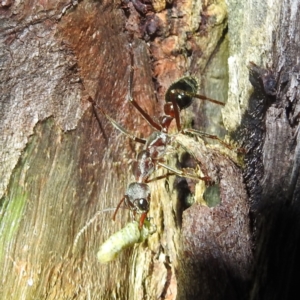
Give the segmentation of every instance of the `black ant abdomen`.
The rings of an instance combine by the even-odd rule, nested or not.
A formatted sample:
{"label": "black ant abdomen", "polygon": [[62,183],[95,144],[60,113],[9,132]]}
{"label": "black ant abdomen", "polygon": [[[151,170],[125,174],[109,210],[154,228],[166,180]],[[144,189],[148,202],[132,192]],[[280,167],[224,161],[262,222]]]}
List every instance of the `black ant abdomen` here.
{"label": "black ant abdomen", "polygon": [[196,94],[198,86],[196,79],[192,77],[183,77],[177,81],[172,84],[168,89],[165,95],[165,101],[168,102],[172,102],[172,97],[176,102],[180,110],[181,110],[190,106],[193,100],[194,93],[195,94]]}

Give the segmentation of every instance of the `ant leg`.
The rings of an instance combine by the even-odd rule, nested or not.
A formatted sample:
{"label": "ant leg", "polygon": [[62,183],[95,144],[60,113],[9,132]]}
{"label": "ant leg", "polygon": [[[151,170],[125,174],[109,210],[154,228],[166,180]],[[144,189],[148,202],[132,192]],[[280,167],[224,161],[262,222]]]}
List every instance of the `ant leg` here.
{"label": "ant leg", "polygon": [[73,244],[72,250],[73,254],[75,249],[76,249],[79,239],[82,235],[99,217],[102,213],[110,211],[115,210],[115,208],[107,208],[96,212],[94,216],[86,222],[86,224],[80,230],[75,237]]}
{"label": "ant leg", "polygon": [[233,149],[233,147],[225,142],[221,139],[218,136],[209,134],[204,132],[189,128],[183,130],[184,133],[189,133],[205,137],[216,140],[221,144],[231,150]]}
{"label": "ant leg", "polygon": [[171,94],[170,99],[172,103],[174,111],[175,119],[178,132],[182,131],[181,130],[181,126],[180,113],[179,108],[178,106],[174,95],[176,94],[172,93]]}
{"label": "ant leg", "polygon": [[175,169],[171,167],[160,162],[157,162],[157,166],[158,165],[170,171],[163,175],[162,175],[149,179],[146,180],[145,183],[149,183],[158,180],[163,179],[169,176],[175,175],[188,178],[194,179],[198,180],[211,181],[211,179],[209,176],[201,177],[188,173],[183,170],[181,170]]}
{"label": "ant leg", "polygon": [[130,71],[129,88],[129,100],[132,105],[136,108],[147,122],[155,129],[159,131],[163,130],[162,129],[162,126],[158,123],[153,120],[150,116],[150,115],[145,112],[141,107],[134,99],[132,94],[133,90],[133,86],[134,68],[134,59],[133,54],[132,45],[130,42],[130,51],[131,67]]}
{"label": "ant leg", "polygon": [[184,177],[193,179],[198,180],[202,180],[206,182],[212,181],[211,180],[211,178],[209,176],[201,177],[188,173],[182,170],[175,169],[162,163],[158,162],[157,163],[158,165],[165,168],[166,169],[170,171],[175,175],[177,175],[181,177]]}
{"label": "ant leg", "polygon": [[187,96],[192,97],[190,98],[195,98],[207,101],[209,101],[216,104],[223,106],[225,106],[225,103],[221,102],[222,101],[215,100],[211,98],[209,98],[205,96],[193,93],[178,89],[173,90],[174,92],[175,93],[183,93]]}
{"label": "ant leg", "polygon": [[[106,114],[102,108],[98,105],[90,98],[89,101],[92,103],[94,111],[96,112],[96,107],[110,122],[115,128],[127,136],[131,139],[137,142],[144,144],[146,143],[146,140],[141,138],[139,138],[132,134],[119,124],[112,118],[107,114]],[[100,121],[98,114],[96,113],[96,119]],[[107,140],[107,136],[105,134],[106,138]],[[101,128],[102,128],[102,124],[101,126],[100,124]],[[99,123],[101,124],[101,122]]]}
{"label": "ant leg", "polygon": [[165,174],[163,175],[162,175],[149,179],[146,180],[145,183],[149,183],[157,180],[163,179],[169,176],[175,175],[177,175],[172,172],[169,172]]}

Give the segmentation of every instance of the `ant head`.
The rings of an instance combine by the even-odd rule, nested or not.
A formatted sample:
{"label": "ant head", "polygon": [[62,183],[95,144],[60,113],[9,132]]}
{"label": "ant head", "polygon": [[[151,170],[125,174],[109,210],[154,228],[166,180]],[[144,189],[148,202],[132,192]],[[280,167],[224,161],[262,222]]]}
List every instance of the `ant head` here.
{"label": "ant head", "polygon": [[148,212],[149,208],[150,195],[150,190],[148,185],[144,183],[132,182],[128,187],[125,195],[128,202],[128,206],[130,206],[132,210],[136,211],[137,213]]}
{"label": "ant head", "polygon": [[173,83],[168,89],[165,96],[165,101],[168,102],[172,102],[173,98],[175,100],[180,110],[181,110],[190,106],[193,98],[189,93],[194,94],[197,92],[198,85],[196,80],[192,77],[184,77],[179,80]]}

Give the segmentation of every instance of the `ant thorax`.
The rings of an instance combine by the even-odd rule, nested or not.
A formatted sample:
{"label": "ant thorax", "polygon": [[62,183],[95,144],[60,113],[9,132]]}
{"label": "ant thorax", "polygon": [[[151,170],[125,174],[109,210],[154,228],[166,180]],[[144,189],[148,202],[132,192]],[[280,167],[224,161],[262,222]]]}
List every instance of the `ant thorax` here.
{"label": "ant thorax", "polygon": [[154,131],[148,138],[145,147],[149,152],[153,160],[159,159],[163,157],[165,155],[167,144],[169,143],[170,139],[170,138],[166,133],[162,132]]}

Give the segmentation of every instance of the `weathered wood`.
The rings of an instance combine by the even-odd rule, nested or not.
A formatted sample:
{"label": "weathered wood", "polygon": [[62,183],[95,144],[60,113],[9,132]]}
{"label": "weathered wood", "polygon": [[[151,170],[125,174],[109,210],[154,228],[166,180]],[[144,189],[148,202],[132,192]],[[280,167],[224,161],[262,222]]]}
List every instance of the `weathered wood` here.
{"label": "weathered wood", "polygon": [[[251,290],[251,299],[289,299],[289,293],[295,289],[298,236],[293,233],[298,232],[299,166],[299,102],[297,82],[298,67],[299,1],[255,2],[228,1],[228,15],[224,1],[152,1],[152,7],[143,12],[144,4],[137,1],[106,1],[96,2],[84,0],[78,3],[66,2],[1,2],[1,74],[0,149],[1,173],[0,194],[1,200],[0,255],[1,279],[0,293],[3,299],[189,299],[242,299]],[[244,133],[240,140],[247,151],[244,175],[248,194],[242,180],[241,165],[236,162],[235,153],[218,145],[208,146],[187,136],[175,135],[172,145],[179,157],[185,149],[195,158],[202,171],[207,173],[220,187],[219,206],[204,207],[202,195],[206,188],[203,182],[195,183],[173,177],[150,183],[152,194],[150,215],[158,230],[146,242],[126,251],[114,262],[101,266],[95,257],[99,246],[108,237],[127,223],[128,211],[120,211],[114,224],[109,213],[99,214],[99,220],[86,230],[73,246],[77,233],[97,211],[116,206],[132,179],[130,163],[140,148],[117,132],[103,117],[101,132],[87,97],[91,97],[108,113],[130,131],[146,138],[151,130],[135,109],[128,104],[130,64],[129,42],[133,44],[134,72],[133,96],[150,115],[161,116],[165,92],[170,84],[185,75],[193,75],[199,82],[199,92],[219,100],[228,100],[221,117],[220,108],[210,104],[197,102],[183,114],[186,123],[224,138],[225,133],[222,118],[229,132]],[[255,261],[250,284],[251,245],[248,210],[250,196],[255,232]],[[261,79],[267,64],[276,84],[276,95],[265,91]],[[251,60],[260,67],[252,78],[257,81],[253,89],[250,83],[248,66]],[[187,203],[192,197],[199,203],[187,209]],[[170,155],[169,164],[177,164],[177,157]],[[280,270],[279,275],[271,269],[274,262]],[[249,97],[254,109],[247,111]],[[229,69],[226,62],[229,54]]]}
{"label": "weathered wood", "polygon": [[[31,298],[53,299],[58,298],[94,298],[145,299],[155,297],[175,298],[178,293],[177,280],[177,258],[180,241],[180,227],[175,224],[181,219],[181,210],[173,214],[177,202],[163,186],[169,182],[172,191],[172,179],[153,183],[151,215],[157,227],[157,233],[150,238],[148,248],[142,244],[132,261],[124,254],[121,259],[106,266],[101,266],[96,260],[96,253],[100,243],[120,226],[124,226],[127,214],[119,214],[120,225],[114,225],[105,215],[79,239],[74,250],[73,245],[77,233],[97,210],[114,206],[124,193],[128,180],[129,167],[128,162],[135,154],[128,143],[103,119],[103,126],[109,141],[107,145],[89,106],[88,96],[92,97],[111,115],[130,130],[136,128],[146,136],[149,131],[145,125],[140,125],[140,117],[126,102],[130,64],[128,43],[132,39],[123,31],[125,19],[120,7],[109,2],[100,4],[84,1],[73,7],[68,3],[46,8],[47,13],[37,7],[36,11],[24,10],[14,19],[7,18],[2,37],[5,42],[6,81],[5,88],[7,99],[4,103],[3,123],[13,134],[11,139],[6,131],[3,149],[11,149],[12,157],[3,169],[3,190],[5,194],[3,199],[2,238],[4,246],[1,259],[3,283],[1,293],[4,297],[19,299],[21,294]],[[170,84],[185,74],[190,74],[199,79],[207,65],[207,61],[217,56],[217,49],[225,39],[226,25],[226,11],[223,2],[209,6],[196,2],[179,2],[171,10],[166,8],[166,2],[155,7],[155,13],[150,13],[150,19],[158,22],[154,27],[141,27],[143,19],[130,2],[128,6],[129,17],[124,26],[134,34],[133,45],[135,65],[134,96],[150,114],[161,111],[164,93]],[[149,40],[152,61],[151,65],[146,43],[135,38],[139,36]],[[158,104],[156,108],[152,76],[156,78]],[[12,3],[7,9],[7,15],[18,7]],[[32,21],[26,14],[36,14],[36,20]],[[12,30],[8,29],[16,20],[19,25]],[[15,230],[8,231],[12,224],[19,224]],[[19,214],[11,215],[17,204]],[[137,257],[145,257],[147,261],[138,261]],[[30,114],[25,108],[24,104],[28,105]],[[13,60],[16,66],[10,69]],[[127,118],[134,113],[137,117]],[[18,165],[12,172],[18,159]]]}
{"label": "weathered wood", "polygon": [[[114,207],[126,188],[128,160],[134,156],[127,142],[104,121],[105,132],[113,143],[108,147],[92,112],[87,96],[95,97],[99,86],[99,99],[114,117],[120,114],[124,118],[129,115],[130,108],[125,101],[128,91],[129,59],[126,36],[123,32],[122,11],[109,2],[100,4],[86,1],[73,7],[66,3],[48,3],[46,8],[33,3],[12,18],[12,12],[18,10],[21,4],[13,3],[6,8],[1,38],[5,46],[2,50],[3,76],[1,130],[5,134],[1,136],[2,161],[1,170],[2,193],[1,236],[1,268],[2,274],[1,297],[8,299],[19,299],[23,297],[31,299],[107,298],[112,292],[126,295],[127,283],[126,258],[113,271],[117,282],[112,279],[110,270],[114,265],[100,268],[96,258],[97,249],[102,241],[126,222],[127,215],[119,215],[120,225],[113,224],[107,212],[78,242],[77,247],[73,250],[73,243],[76,235],[86,222],[100,209]],[[130,129],[139,122],[136,118],[127,124]],[[7,178],[11,181],[7,187]]]}
{"label": "weathered wood", "polygon": [[[244,142],[244,146],[247,151],[245,161],[246,165],[244,176],[250,198],[255,245],[255,254],[254,269],[250,299],[291,299],[298,293],[296,281],[299,276],[298,260],[299,238],[295,233],[299,232],[299,223],[298,219],[299,203],[299,88],[296,78],[298,73],[300,24],[299,23],[299,1],[280,1],[259,3],[241,3],[230,1],[229,6],[229,34],[232,40],[230,61],[231,79],[231,86],[229,94],[229,103],[225,110],[226,123],[228,127],[235,128],[238,123],[242,124],[238,130],[240,136]],[[242,112],[229,118],[228,111],[236,106]],[[248,72],[245,68],[252,61],[260,67],[250,64],[250,77],[253,87],[249,87]],[[247,105],[242,101],[249,92],[251,96]],[[244,113],[246,106],[249,110]]]}

